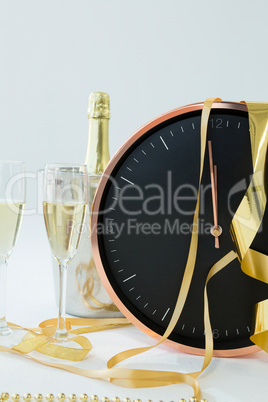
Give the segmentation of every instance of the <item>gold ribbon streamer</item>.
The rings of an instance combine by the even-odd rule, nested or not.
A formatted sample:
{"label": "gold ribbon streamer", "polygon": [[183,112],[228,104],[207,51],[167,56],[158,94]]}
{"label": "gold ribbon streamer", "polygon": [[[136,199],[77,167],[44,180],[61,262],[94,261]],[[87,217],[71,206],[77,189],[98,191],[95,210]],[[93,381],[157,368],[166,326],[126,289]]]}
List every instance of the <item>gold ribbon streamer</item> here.
{"label": "gold ribbon streamer", "polygon": [[[98,318],[93,319],[85,318],[66,318],[66,326],[69,333],[74,334],[79,334],[93,332],[113,328],[124,325],[130,325],[131,323],[125,318],[102,318],[104,319]],[[56,317],[55,319],[51,319],[44,321],[39,324],[39,329],[40,327],[42,333],[49,336],[54,334],[57,327],[57,321]],[[76,329],[71,329],[72,325],[79,326],[87,326],[82,328]]]}
{"label": "gold ribbon streamer", "polygon": [[[231,232],[237,251],[242,270],[246,274],[258,280],[268,283],[268,256],[253,250],[250,247],[259,229],[262,222],[267,202],[266,188],[265,183],[268,137],[268,103],[258,103],[244,102],[247,106],[249,118],[250,135],[253,167],[253,174],[248,188],[234,216],[230,226]],[[250,339],[257,345],[268,352],[268,299],[256,305],[254,311],[254,326],[253,333]]]}

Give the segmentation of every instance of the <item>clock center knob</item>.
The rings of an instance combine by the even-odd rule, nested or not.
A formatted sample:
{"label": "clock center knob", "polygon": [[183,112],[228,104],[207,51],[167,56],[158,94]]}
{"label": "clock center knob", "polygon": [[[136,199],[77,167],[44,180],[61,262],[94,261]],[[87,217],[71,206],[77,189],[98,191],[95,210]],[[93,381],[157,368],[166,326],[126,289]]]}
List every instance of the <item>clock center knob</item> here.
{"label": "clock center knob", "polygon": [[214,237],[218,237],[222,234],[222,230],[221,226],[217,225],[219,226],[213,226],[211,229],[211,233]]}

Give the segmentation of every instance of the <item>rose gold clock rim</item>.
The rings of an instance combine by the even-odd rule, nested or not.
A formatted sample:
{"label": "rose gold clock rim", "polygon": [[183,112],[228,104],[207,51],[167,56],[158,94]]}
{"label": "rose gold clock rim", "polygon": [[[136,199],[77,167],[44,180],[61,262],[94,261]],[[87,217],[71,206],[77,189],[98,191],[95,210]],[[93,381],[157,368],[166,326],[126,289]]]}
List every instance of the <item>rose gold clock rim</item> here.
{"label": "rose gold clock rim", "polygon": [[[140,128],[132,135],[125,142],[110,161],[101,179],[93,202],[91,220],[91,238],[92,250],[97,271],[107,292],[115,304],[126,318],[138,328],[147,334],[157,339],[161,339],[161,335],[157,334],[147,327],[140,321],[129,311],[116,294],[109,281],[103,266],[98,246],[97,231],[93,229],[97,226],[98,216],[98,212],[101,200],[101,197],[109,177],[117,163],[123,155],[137,140],[139,138],[149,130],[168,119],[184,114],[202,109],[203,105],[203,102],[188,105],[174,109],[161,115],[147,123]],[[255,345],[242,348],[226,350],[214,350],[213,356],[226,357],[239,356],[256,352],[261,349]],[[186,346],[184,345],[168,339],[163,343],[182,352],[200,355],[204,355],[204,349]],[[212,109],[229,109],[241,111],[247,111],[247,108],[245,104],[234,102],[215,102],[212,107]]]}

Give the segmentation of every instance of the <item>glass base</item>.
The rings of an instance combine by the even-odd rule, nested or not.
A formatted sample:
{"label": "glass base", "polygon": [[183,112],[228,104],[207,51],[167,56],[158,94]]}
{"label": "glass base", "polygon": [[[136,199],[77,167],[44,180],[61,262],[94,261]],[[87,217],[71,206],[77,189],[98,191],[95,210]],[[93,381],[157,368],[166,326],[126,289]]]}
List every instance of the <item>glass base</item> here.
{"label": "glass base", "polygon": [[8,336],[12,334],[13,331],[6,325],[2,327],[0,327],[0,337],[4,336]]}
{"label": "glass base", "polygon": [[52,338],[56,341],[59,342],[68,342],[72,340],[72,338],[76,335],[70,334],[68,332],[61,330],[56,330],[56,331]]}
{"label": "glass base", "polygon": [[22,342],[23,338],[27,331],[20,329],[13,329],[11,330],[8,326],[6,327],[0,328],[0,345],[9,348],[11,348],[16,345]]}

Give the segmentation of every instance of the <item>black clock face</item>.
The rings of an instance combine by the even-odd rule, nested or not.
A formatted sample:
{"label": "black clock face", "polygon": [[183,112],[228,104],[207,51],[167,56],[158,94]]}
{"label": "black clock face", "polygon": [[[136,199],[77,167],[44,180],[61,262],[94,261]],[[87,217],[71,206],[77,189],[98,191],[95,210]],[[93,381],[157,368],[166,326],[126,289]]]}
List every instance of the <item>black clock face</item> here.
{"label": "black clock face", "polygon": [[[200,160],[200,131],[201,109],[169,118],[144,133],[125,151],[114,167],[109,179],[101,192],[99,210],[97,239],[102,268],[112,289],[129,312],[148,328],[161,336],[167,327],[177,300],[189,250],[193,217],[197,196]],[[196,348],[204,348],[203,296],[206,277],[213,264],[234,248],[229,229],[232,218],[247,188],[252,172],[252,164],[248,118],[247,112],[230,109],[218,109],[211,111],[207,138],[212,141],[213,160],[217,168],[218,220],[223,232],[219,238],[220,248],[215,248],[215,239],[210,232],[213,222],[213,212],[208,150],[206,150],[200,197],[199,240],[195,270],[186,303],[180,318],[169,339],[181,344]],[[215,350],[223,350],[243,348],[252,345],[249,339],[252,322],[252,311],[254,304],[268,297],[268,286],[242,273],[238,260],[235,260],[211,280],[208,286],[208,295]],[[268,217],[265,213],[262,226],[252,245],[253,249],[267,254]]]}

